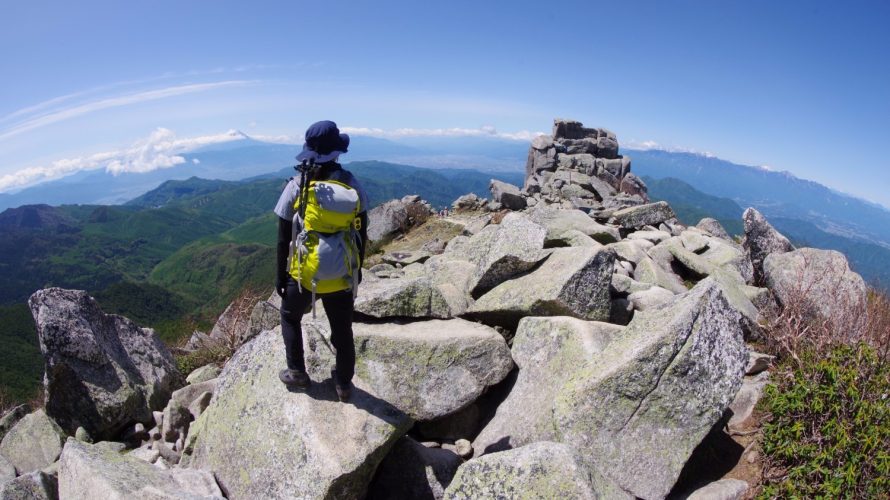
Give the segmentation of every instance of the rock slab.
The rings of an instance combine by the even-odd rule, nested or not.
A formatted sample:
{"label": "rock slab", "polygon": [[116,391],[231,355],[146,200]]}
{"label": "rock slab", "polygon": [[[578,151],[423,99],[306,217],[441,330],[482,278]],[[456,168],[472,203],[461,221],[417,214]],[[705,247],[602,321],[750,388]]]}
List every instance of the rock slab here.
{"label": "rock slab", "polygon": [[460,467],[445,493],[445,499],[512,498],[549,499],[633,499],[597,473],[592,473],[573,449],[567,445],[550,442],[538,442],[513,450],[490,454],[467,462]]}
{"label": "rock slab", "polygon": [[224,499],[223,494],[211,473],[190,469],[179,469],[163,470],[145,461],[98,446],[79,442],[69,438],[62,453],[59,469],[59,498],[123,499],[136,498],[163,499]]}
{"label": "rock slab", "polygon": [[37,471],[53,463],[60,455],[65,438],[65,432],[41,409],[22,418],[7,434],[0,443],[0,452],[15,468],[19,475]]}
{"label": "rock slab", "polygon": [[433,420],[456,412],[470,405],[490,386],[502,381],[513,367],[510,351],[504,339],[494,328],[460,319],[415,322],[404,324],[353,324],[357,358],[356,373],[371,386],[376,394],[413,418],[419,420]]}
{"label": "rock slab", "polygon": [[304,344],[307,354],[307,367],[314,382],[307,391],[290,391],[278,380],[278,373],[285,365],[284,346],[279,328],[261,333],[237,352],[220,374],[213,401],[191,426],[185,449],[193,449],[190,466],[214,472],[229,498],[357,498],[364,494],[376,467],[394,444],[411,426],[412,420],[389,404],[370,393],[366,385],[357,377],[351,400],[346,404],[338,402],[328,371],[333,356],[327,343],[308,322],[304,322]]}

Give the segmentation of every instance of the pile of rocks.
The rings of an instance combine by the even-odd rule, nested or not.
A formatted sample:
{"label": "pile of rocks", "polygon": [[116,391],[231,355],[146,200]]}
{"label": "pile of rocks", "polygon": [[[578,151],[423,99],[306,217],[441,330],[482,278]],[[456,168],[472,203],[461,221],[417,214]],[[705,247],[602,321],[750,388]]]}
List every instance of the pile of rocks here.
{"label": "pile of rocks", "polygon": [[[104,315],[84,292],[41,290],[30,299],[47,365],[47,411],[32,412],[22,407],[0,420],[0,480],[5,492],[29,487],[47,498],[94,496],[188,498],[478,498],[482,497],[663,498],[675,492],[679,475],[702,440],[719,424],[741,425],[750,414],[768,377],[769,358],[749,352],[744,339],[758,336],[762,310],[800,297],[799,286],[811,291],[811,315],[837,314],[826,303],[865,300],[865,285],[838,253],[795,248],[752,208],[745,212],[745,241],[738,243],[712,218],[690,228],[680,223],[667,203],[648,203],[645,186],[629,173],[629,160],[619,157],[614,133],[558,119],[552,137],[535,141],[524,188],[493,182],[494,202],[466,196],[455,206],[486,213],[470,217],[465,233],[422,252],[393,253],[366,273],[355,304],[356,389],[348,405],[338,402],[329,373],[336,360],[326,316],[303,319],[304,349],[313,386],[305,391],[290,391],[276,378],[285,358],[274,297],[257,304],[240,347],[221,370],[210,365],[190,374],[185,385],[156,335],[117,316]],[[727,487],[743,493],[743,481],[708,485],[698,496]],[[417,197],[387,203],[391,213],[399,206],[428,207]]]}
{"label": "pile of rocks", "polygon": [[[648,199],[646,186],[638,177],[631,173],[631,158],[619,154],[619,146],[616,135],[609,130],[598,128],[585,128],[580,121],[557,119],[554,123],[552,135],[535,137],[530,148],[527,162],[525,183],[520,194],[525,198],[527,206],[534,206],[541,203],[556,204],[588,211],[607,211],[646,203]],[[506,208],[513,208],[512,204],[502,203]]]}

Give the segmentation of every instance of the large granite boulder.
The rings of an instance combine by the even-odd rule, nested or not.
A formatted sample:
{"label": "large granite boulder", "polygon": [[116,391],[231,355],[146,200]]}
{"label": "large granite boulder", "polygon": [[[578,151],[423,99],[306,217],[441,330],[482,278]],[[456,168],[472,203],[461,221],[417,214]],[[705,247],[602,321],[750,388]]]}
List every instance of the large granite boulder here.
{"label": "large granite boulder", "polygon": [[568,209],[561,209],[554,207],[541,207],[530,211],[529,218],[546,229],[546,238],[548,242],[561,239],[567,231],[576,230],[588,236],[601,243],[606,244],[618,241],[620,237],[618,230],[612,227],[602,225],[580,210]]}
{"label": "large granite boulder", "polygon": [[10,409],[0,417],[0,439],[1,441],[8,431],[20,420],[30,413],[30,406],[26,404],[21,404]]}
{"label": "large granite boulder", "polygon": [[462,461],[460,457],[453,452],[439,448],[428,448],[407,437],[402,437],[381,463],[369,488],[368,500],[413,499],[441,499]]}
{"label": "large granite boulder", "polygon": [[376,318],[408,317],[413,318],[449,318],[462,311],[453,311],[448,301],[437,286],[426,276],[413,278],[366,279],[359,288],[358,295],[355,301],[355,311]]}
{"label": "large granite boulder", "polygon": [[591,320],[608,320],[611,305],[609,291],[615,258],[614,252],[601,248],[587,247],[555,248],[549,257],[534,271],[523,276],[503,283],[481,297],[468,310],[469,315],[486,323],[513,328],[523,316],[549,316],[566,315]]}
{"label": "large granite boulder", "polygon": [[356,498],[364,494],[374,471],[387,452],[412,424],[411,419],[388,403],[375,396],[364,382],[356,378],[352,399],[346,404],[338,402],[329,373],[334,358],[328,341],[319,334],[318,323],[304,320],[303,327],[307,366],[314,383],[308,390],[291,392],[278,380],[278,371],[284,367],[285,354],[280,329],[263,332],[236,352],[219,377],[217,389],[209,406],[191,426],[185,450],[190,451],[189,466],[213,472],[229,498]]}
{"label": "large granite boulder", "polygon": [[763,266],[766,257],[774,253],[784,253],[794,250],[794,247],[787,238],[776,230],[759,211],[753,208],[747,208],[743,214],[745,234],[743,245],[750,256],[754,273],[754,283],[759,286],[764,283]]}
{"label": "large granite boulder", "polygon": [[659,202],[624,208],[613,213],[612,216],[617,224],[626,229],[641,228],[645,226],[656,226],[668,220],[675,218],[675,214],[670,206],[667,202],[661,201]]}
{"label": "large granite boulder", "polygon": [[630,499],[634,498],[584,464],[578,453],[568,445],[550,442],[537,442],[512,450],[495,453],[471,460],[461,465],[445,493],[446,499],[512,498],[547,499]]}
{"label": "large granite boulder", "polygon": [[63,430],[41,409],[22,418],[7,434],[0,443],[0,452],[15,468],[18,474],[24,474],[39,470],[53,463],[60,455],[65,438]]}
{"label": "large granite boulder", "polygon": [[361,379],[365,380],[378,396],[417,420],[431,420],[451,414],[471,404],[489,387],[503,380],[513,367],[510,351],[503,337],[494,328],[460,319],[434,320],[401,324],[353,324],[357,358],[356,373]]}
{"label": "large granite boulder", "polygon": [[469,284],[471,293],[475,297],[510,278],[533,268],[548,255],[543,250],[546,232],[543,227],[533,222],[527,217],[518,213],[508,213],[499,224],[488,226],[470,238],[464,250],[467,260],[477,265]]}
{"label": "large granite boulder", "polygon": [[[665,307],[637,313],[626,329],[608,338],[601,334],[594,337],[580,329],[560,332],[531,323],[519,329],[514,342],[513,357],[520,369],[517,384],[473,445],[478,450],[491,451],[547,440],[571,444],[589,461],[631,495],[646,498],[664,498],[672,488],[688,458],[730,404],[741,384],[747,358],[738,312],[728,303],[718,284],[709,278]],[[540,395],[530,399],[523,389],[533,385]]]}
{"label": "large granite boulder", "polygon": [[212,473],[191,469],[176,469],[164,470],[140,459],[116,452],[106,447],[83,443],[70,438],[65,445],[60,461],[58,477],[60,498],[124,499],[129,498],[173,499],[225,499]]}
{"label": "large granite boulder", "polygon": [[713,218],[708,217],[700,220],[696,227],[715,237],[727,240],[732,241],[731,237],[727,232],[719,221]]}
{"label": "large granite boulder", "polygon": [[405,231],[411,227],[422,223],[428,219],[433,213],[432,209],[429,204],[415,195],[388,201],[374,208],[369,212],[368,237],[371,241],[380,241],[388,239],[401,232]]}
{"label": "large granite boulder", "polygon": [[802,248],[785,253],[774,253],[767,256],[763,264],[764,280],[766,285],[773,293],[780,304],[786,307],[790,305],[801,306],[801,311],[814,319],[831,321],[837,326],[850,326],[865,309],[868,288],[860,275],[851,270],[845,256],[838,251]]}
{"label": "large granite boulder", "polygon": [[511,210],[523,210],[526,206],[526,200],[522,195],[518,187],[492,178],[489,188],[494,201],[500,203],[502,206]]}
{"label": "large granite boulder", "polygon": [[624,327],[603,322],[585,321],[576,318],[558,317],[525,317],[520,322],[513,341],[512,354],[519,371],[517,380],[508,397],[498,408],[495,416],[481,432],[472,444],[478,455],[505,450],[544,440],[558,440],[559,436],[553,426],[552,416],[554,399],[573,378],[581,366],[588,364],[598,356],[612,340],[621,335]]}
{"label": "large granite boulder", "polygon": [[58,482],[56,477],[41,471],[37,471],[22,475],[7,482],[0,481],[0,500],[58,500]]}
{"label": "large granite boulder", "polygon": [[46,411],[70,436],[81,426],[95,439],[111,438],[125,426],[135,421],[150,422],[153,411],[162,409],[171,394],[182,382],[170,352],[153,330],[139,327],[127,318],[103,313],[94,299],[82,291],[49,288],[33,293],[28,302],[36,323],[40,346],[45,362]]}

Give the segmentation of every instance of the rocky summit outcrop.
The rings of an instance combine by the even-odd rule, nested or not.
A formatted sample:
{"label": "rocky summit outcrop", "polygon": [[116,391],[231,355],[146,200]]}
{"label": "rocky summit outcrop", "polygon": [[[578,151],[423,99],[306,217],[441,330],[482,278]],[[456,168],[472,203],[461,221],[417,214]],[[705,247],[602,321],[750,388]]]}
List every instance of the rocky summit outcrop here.
{"label": "rocky summit outcrop", "polygon": [[554,123],[552,136],[538,136],[531,144],[526,165],[526,175],[522,192],[525,196],[527,205],[554,204],[591,211],[613,210],[648,203],[646,185],[631,173],[631,158],[617,154],[619,147],[616,135],[609,130],[598,128],[586,128],[579,121],[558,119]]}
{"label": "rocky summit outcrop", "polygon": [[111,438],[126,425],[135,421],[148,422],[152,417],[151,412],[163,408],[172,391],[183,383],[169,351],[153,330],[139,327],[127,318],[103,313],[94,299],[82,291],[49,288],[37,292],[30,297],[29,305],[36,324],[40,346],[45,362],[46,411],[70,436],[81,426],[95,439]]}
{"label": "rocky summit outcrop", "polygon": [[359,381],[349,405],[338,402],[329,370],[333,356],[326,340],[309,327],[303,331],[305,348],[315,360],[310,366],[314,384],[307,392],[290,392],[278,379],[278,371],[283,367],[284,347],[279,329],[264,332],[240,349],[221,372],[213,401],[189,429],[189,440],[194,444],[189,466],[213,472],[229,498],[355,498],[363,495],[377,466],[394,444],[411,427],[411,419],[375,394]]}

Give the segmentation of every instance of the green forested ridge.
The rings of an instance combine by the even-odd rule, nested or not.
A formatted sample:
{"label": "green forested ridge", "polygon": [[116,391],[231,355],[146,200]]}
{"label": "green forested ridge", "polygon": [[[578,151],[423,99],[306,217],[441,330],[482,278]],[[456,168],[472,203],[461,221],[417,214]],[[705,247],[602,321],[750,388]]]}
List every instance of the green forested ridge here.
{"label": "green forested ridge", "polygon": [[26,304],[21,303],[12,305],[0,306],[0,391],[6,392],[8,396],[17,401],[23,401],[29,399],[35,395],[35,391],[41,382],[44,368],[43,360],[39,348],[32,317]]}
{"label": "green forested ridge", "polygon": [[743,209],[737,203],[730,199],[711,196],[701,192],[682,181],[672,178],[654,179],[650,177],[642,177],[647,186],[649,195],[652,201],[668,201],[680,221],[687,225],[696,225],[702,218],[709,217],[717,219],[730,235],[741,235],[745,232],[742,220]]}

